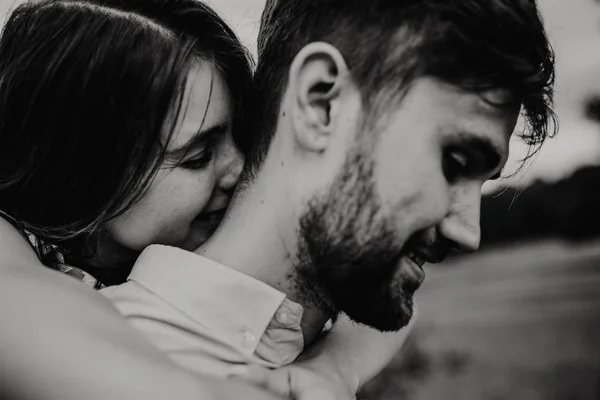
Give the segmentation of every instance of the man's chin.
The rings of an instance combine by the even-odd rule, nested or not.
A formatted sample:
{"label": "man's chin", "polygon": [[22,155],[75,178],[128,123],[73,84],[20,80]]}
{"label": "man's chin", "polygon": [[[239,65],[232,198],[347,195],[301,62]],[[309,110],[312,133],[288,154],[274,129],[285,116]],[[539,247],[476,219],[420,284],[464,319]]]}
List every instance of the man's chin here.
{"label": "man's chin", "polygon": [[376,304],[356,304],[352,306],[349,305],[342,310],[345,313],[355,322],[366,325],[383,332],[395,332],[400,330],[409,324],[413,316],[414,310],[414,302],[412,294],[411,296],[402,296],[402,298],[393,300],[389,298],[385,301],[386,304],[382,306],[383,301]]}

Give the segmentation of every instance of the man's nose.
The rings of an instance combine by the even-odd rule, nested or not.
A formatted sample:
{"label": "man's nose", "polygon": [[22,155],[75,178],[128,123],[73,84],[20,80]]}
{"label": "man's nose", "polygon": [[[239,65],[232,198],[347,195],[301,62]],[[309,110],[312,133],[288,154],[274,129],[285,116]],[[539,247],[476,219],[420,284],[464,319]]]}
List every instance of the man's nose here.
{"label": "man's nose", "polygon": [[481,187],[473,185],[470,187],[464,188],[457,192],[456,196],[454,197],[448,214],[439,226],[439,233],[447,239],[451,241],[457,250],[464,252],[475,252],[479,248],[481,236],[480,219],[481,195]]}

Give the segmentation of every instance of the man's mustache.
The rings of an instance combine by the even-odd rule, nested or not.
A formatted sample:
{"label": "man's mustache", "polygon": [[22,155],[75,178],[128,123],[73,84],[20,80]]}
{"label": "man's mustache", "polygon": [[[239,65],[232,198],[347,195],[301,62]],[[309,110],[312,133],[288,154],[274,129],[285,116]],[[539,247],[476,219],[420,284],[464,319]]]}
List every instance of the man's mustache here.
{"label": "man's mustache", "polygon": [[403,254],[409,251],[414,253],[423,259],[428,263],[435,264],[443,262],[454,247],[447,239],[422,233],[418,233],[413,235],[408,239],[403,248]]}

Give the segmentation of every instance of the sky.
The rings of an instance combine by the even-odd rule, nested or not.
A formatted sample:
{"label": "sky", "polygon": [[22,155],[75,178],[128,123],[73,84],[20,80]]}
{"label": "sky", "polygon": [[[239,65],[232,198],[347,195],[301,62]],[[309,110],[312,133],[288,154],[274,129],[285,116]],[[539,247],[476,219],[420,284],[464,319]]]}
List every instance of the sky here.
{"label": "sky", "polygon": [[[600,3],[593,0],[538,0],[549,36],[556,53],[557,65],[556,100],[556,111],[560,119],[560,130],[557,136],[545,143],[536,160],[521,174],[503,183],[519,181],[525,183],[535,179],[554,180],[570,173],[579,166],[600,163],[600,127],[586,120],[582,113],[584,100],[595,92],[600,93]],[[266,0],[207,0],[234,29],[255,55],[255,48],[260,16]],[[515,140],[511,144],[511,155],[506,171],[513,171],[520,157],[524,155],[525,147]],[[0,15],[3,19],[12,6],[20,1],[0,0]]]}

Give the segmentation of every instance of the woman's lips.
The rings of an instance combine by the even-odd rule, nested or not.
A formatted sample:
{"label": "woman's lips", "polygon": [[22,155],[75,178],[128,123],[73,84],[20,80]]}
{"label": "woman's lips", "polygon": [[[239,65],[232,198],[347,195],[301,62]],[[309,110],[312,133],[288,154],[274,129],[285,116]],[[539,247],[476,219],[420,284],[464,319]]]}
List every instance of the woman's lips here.
{"label": "woman's lips", "polygon": [[206,212],[201,213],[196,217],[195,222],[209,227],[211,231],[215,230],[223,218],[227,208],[222,208],[222,209]]}
{"label": "woman's lips", "polygon": [[224,216],[226,209],[227,208],[223,208],[221,209],[207,212],[203,212],[199,214],[196,218],[196,220],[205,221],[210,221],[216,219],[220,219]]}

